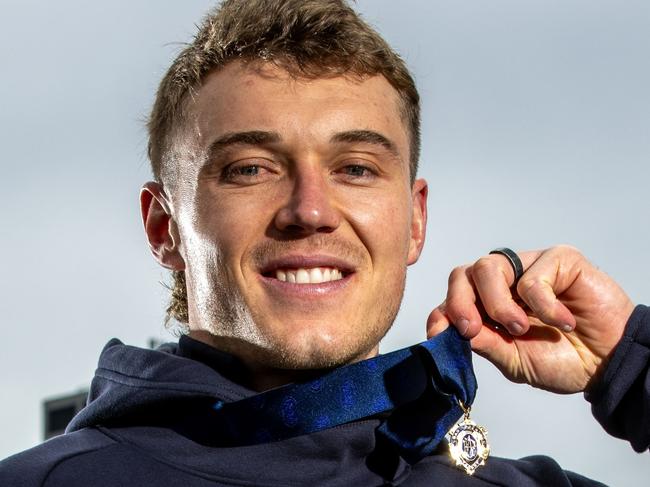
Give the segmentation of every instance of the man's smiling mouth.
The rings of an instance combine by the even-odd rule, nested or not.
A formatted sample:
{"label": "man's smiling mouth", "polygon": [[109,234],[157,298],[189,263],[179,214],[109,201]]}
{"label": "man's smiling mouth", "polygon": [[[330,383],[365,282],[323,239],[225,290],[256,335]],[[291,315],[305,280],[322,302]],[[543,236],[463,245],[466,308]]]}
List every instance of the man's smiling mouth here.
{"label": "man's smiling mouth", "polygon": [[350,259],[324,254],[292,253],[279,256],[272,257],[260,265],[259,272],[266,283],[278,289],[291,294],[296,292],[319,290],[319,292],[334,292],[349,282],[351,277],[357,272],[358,268]]}
{"label": "man's smiling mouth", "polygon": [[295,269],[275,269],[275,278],[280,281],[284,282],[300,284],[316,284],[340,280],[344,278],[344,274],[340,269],[328,267],[314,267],[310,268],[303,267]]}

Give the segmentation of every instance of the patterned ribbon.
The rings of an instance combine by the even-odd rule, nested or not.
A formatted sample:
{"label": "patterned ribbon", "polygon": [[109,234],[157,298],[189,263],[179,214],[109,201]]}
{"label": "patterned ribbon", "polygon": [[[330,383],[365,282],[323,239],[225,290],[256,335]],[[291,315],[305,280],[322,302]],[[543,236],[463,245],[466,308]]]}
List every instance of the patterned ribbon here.
{"label": "patterned ribbon", "polygon": [[470,345],[452,326],[445,331],[424,343],[335,369],[311,381],[286,385],[234,402],[218,402],[212,406],[209,429],[220,436],[224,443],[234,446],[240,446],[271,442],[319,431],[353,421],[378,415],[385,416],[376,432],[395,444],[406,461],[414,463],[434,450],[447,432],[463,414],[457,400],[471,406],[475,396],[477,384],[472,367]]}

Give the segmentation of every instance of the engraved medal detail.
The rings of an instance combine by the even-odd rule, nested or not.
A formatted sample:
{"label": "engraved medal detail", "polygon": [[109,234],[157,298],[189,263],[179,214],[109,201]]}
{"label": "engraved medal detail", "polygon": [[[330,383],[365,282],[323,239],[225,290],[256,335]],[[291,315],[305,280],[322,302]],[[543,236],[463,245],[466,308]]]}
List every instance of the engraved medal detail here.
{"label": "engraved medal detail", "polygon": [[451,429],[447,435],[451,457],[455,460],[457,466],[463,468],[468,475],[473,475],[477,468],[485,464],[490,452],[490,448],[487,439],[487,430],[480,426],[470,419],[470,408],[465,406],[460,400],[459,403],[464,413],[464,417]]}

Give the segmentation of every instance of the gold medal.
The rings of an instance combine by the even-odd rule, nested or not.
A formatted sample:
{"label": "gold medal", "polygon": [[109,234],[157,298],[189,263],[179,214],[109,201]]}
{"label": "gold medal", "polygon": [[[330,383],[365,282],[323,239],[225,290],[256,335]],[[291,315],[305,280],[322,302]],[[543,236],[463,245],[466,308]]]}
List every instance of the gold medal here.
{"label": "gold medal", "polygon": [[464,417],[447,433],[450,454],[452,458],[456,462],[456,466],[463,468],[468,475],[473,475],[477,468],[485,464],[490,452],[490,448],[487,439],[487,430],[480,426],[470,419],[470,407],[466,407],[460,400],[459,403],[464,413]]}

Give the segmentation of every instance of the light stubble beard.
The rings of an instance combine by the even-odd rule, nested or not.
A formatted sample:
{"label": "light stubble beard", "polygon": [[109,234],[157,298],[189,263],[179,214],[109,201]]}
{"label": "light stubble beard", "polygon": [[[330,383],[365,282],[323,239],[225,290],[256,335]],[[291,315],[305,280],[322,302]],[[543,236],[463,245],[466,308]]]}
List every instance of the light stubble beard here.
{"label": "light stubble beard", "polygon": [[[209,259],[213,264],[210,269],[206,264],[194,272],[189,267],[186,271],[190,317],[190,335],[200,336],[201,341],[209,341],[211,346],[236,356],[252,368],[264,368],[294,370],[327,369],[355,362],[374,355],[380,342],[391,327],[398,313],[405,286],[406,269],[393,285],[397,288],[387,296],[378,296],[372,315],[372,322],[358,323],[352,340],[341,340],[331,347],[325,347],[320,343],[305,341],[296,344],[264,333],[265,327],[254,318],[243,296],[225,272],[225,264],[216,254]],[[297,246],[303,252],[308,253],[326,249],[332,253],[353,262],[362,262],[366,255],[353,246],[330,235],[311,238],[300,241],[270,241],[259,245],[252,252],[253,261],[260,263],[282,256],[290,249],[295,251]]]}

